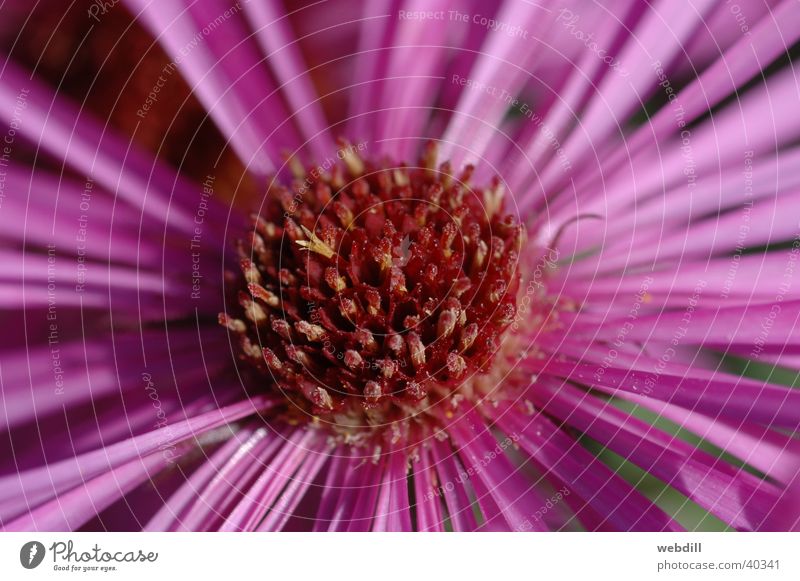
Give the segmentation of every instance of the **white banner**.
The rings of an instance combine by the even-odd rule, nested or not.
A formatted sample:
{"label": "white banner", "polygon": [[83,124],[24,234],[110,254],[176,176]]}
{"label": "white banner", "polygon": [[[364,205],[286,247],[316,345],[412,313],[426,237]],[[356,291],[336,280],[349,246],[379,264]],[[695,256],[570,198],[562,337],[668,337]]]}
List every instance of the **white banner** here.
{"label": "white banner", "polygon": [[308,533],[5,533],[0,535],[0,580],[72,579],[147,580],[158,579],[220,579],[232,581],[256,574],[258,579],[316,579],[349,581],[428,580],[439,574],[444,579],[472,580],[565,579],[606,577],[616,580],[669,579],[799,579],[798,533],[667,533],[467,533],[463,534],[373,533],[312,534]]}

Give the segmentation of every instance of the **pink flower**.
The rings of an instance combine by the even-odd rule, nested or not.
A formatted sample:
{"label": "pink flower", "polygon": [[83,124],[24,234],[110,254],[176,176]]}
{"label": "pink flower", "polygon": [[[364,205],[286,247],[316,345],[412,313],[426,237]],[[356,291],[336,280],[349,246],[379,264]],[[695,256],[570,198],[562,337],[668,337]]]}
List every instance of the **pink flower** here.
{"label": "pink flower", "polygon": [[[51,64],[16,46],[30,25],[16,3],[2,34],[7,55],[0,73],[0,234],[2,238],[0,380],[4,437],[0,486],[0,522],[5,530],[574,530],[791,529],[797,526],[800,335],[798,186],[800,182],[800,87],[792,65],[800,32],[800,5],[792,0],[761,5],[619,1],[611,8],[587,2],[351,1],[314,3],[130,0],[90,4],[84,28],[111,41],[114,73],[132,76],[101,112],[103,54],[94,79],[64,70],[66,96],[52,81]],[[206,166],[198,160],[217,135],[198,118],[188,133],[191,148],[175,150],[173,124],[192,102],[175,96],[180,75],[221,136],[225,149]],[[169,58],[157,68],[121,21],[125,9]],[[166,114],[163,135],[147,129]],[[71,86],[83,80],[84,104]]]}

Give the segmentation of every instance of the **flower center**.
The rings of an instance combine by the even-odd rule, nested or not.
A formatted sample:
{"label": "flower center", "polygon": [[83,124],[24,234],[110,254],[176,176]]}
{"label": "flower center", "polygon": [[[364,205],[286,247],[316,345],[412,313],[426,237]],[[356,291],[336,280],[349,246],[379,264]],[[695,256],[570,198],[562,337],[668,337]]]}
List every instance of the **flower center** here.
{"label": "flower center", "polygon": [[437,167],[435,145],[428,145],[417,168],[364,161],[346,144],[340,152],[344,163],[306,170],[293,161],[294,179],[289,187],[272,182],[247,240],[238,242],[241,264],[240,289],[227,314],[220,314],[220,322],[238,337],[242,356],[258,371],[266,389],[282,391],[296,412],[340,427],[378,427],[423,413],[489,372],[504,333],[514,319],[519,281],[519,257],[525,234],[522,226],[511,216],[501,214],[503,190],[497,178],[483,190],[470,185],[472,166],[455,176],[448,162]]}

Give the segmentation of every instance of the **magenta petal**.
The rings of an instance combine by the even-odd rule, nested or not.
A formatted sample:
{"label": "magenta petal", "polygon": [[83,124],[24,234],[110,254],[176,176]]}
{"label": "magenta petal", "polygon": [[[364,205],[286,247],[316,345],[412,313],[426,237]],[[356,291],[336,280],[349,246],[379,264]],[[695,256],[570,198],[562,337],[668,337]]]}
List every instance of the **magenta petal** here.
{"label": "magenta petal", "polygon": [[546,525],[538,515],[546,502],[534,485],[526,481],[501,450],[500,454],[496,452],[498,444],[486,427],[485,422],[477,412],[469,410],[465,415],[449,426],[448,431],[459,446],[459,455],[464,461],[467,467],[475,472],[475,479],[481,479],[497,504],[510,527],[515,530],[546,530]]}
{"label": "magenta petal", "polygon": [[244,4],[244,12],[255,31],[256,36],[268,63],[272,69],[293,113],[292,119],[298,126],[314,159],[321,160],[327,159],[337,149],[327,130],[325,117],[319,102],[319,98],[310,80],[303,58],[289,22],[277,0],[265,0],[260,2],[249,2]]}
{"label": "magenta petal", "polygon": [[75,530],[123,496],[164,468],[165,460],[161,453],[155,453],[148,456],[133,460],[86,482],[67,492],[61,494],[55,499],[29,512],[4,526],[5,531],[54,531]]}
{"label": "magenta petal", "polygon": [[[559,477],[585,504],[582,508],[589,508],[603,519],[598,525],[609,524],[614,530],[625,531],[680,531],[682,527],[639,493],[569,436],[558,428],[542,414],[527,418],[509,411],[500,421],[509,428],[509,432],[521,435],[520,446],[527,451],[536,462]],[[582,519],[582,510],[577,510],[577,516]]]}
{"label": "magenta petal", "polygon": [[[0,79],[0,109],[3,121],[9,123],[20,88],[27,88],[25,123],[21,125],[20,132],[35,146],[49,153],[58,161],[63,161],[81,174],[90,177],[108,191],[112,192],[143,213],[154,224],[162,225],[169,223],[170,227],[189,235],[194,231],[193,213],[197,202],[196,192],[184,178],[178,176],[167,167],[136,150],[133,145],[108,131],[89,115],[57,95],[48,87],[35,80],[10,60],[6,58]],[[194,206],[190,215],[189,204]]]}
{"label": "magenta petal", "polygon": [[217,450],[200,465],[170,497],[166,499],[163,505],[143,528],[144,531],[158,531],[175,530],[175,524],[185,518],[186,512],[196,500],[201,491],[209,484],[221,468],[252,433],[254,427],[246,426],[234,434]]}
{"label": "magenta petal", "polygon": [[436,532],[444,530],[443,526],[444,520],[439,497],[434,483],[436,478],[435,471],[430,459],[431,452],[429,446],[422,446],[419,451],[419,459],[413,464],[414,476],[414,486],[416,497],[416,502],[417,526],[419,531],[425,531]]}
{"label": "magenta petal", "polygon": [[407,532],[412,530],[408,493],[407,474],[407,458],[405,451],[392,451],[387,463],[389,468],[384,473],[378,497],[372,531],[382,531]]}
{"label": "magenta petal", "polygon": [[743,471],[734,468],[626,414],[588,394],[583,393],[565,383],[541,381],[532,395],[544,410],[585,432],[609,448],[676,489],[734,527],[757,531],[779,496],[778,488]]}
{"label": "magenta petal", "polygon": [[468,482],[463,475],[466,474],[459,461],[456,454],[449,445],[443,442],[431,441],[430,443],[438,480],[448,513],[448,517],[454,530],[459,532],[476,530],[477,522],[473,513],[472,506],[466,487]]}
{"label": "magenta petal", "polygon": [[87,478],[91,478],[113,469],[126,462],[159,449],[166,442],[177,444],[191,438],[197,438],[203,433],[270,406],[269,400],[262,397],[245,401],[223,408],[204,413],[192,418],[82,455],[21,473],[0,477],[0,518],[6,519],[23,511],[29,506],[41,503],[77,485]]}
{"label": "magenta petal", "polygon": [[328,460],[329,448],[312,453],[300,467],[279,498],[275,502],[270,511],[256,530],[261,531],[281,531],[303,498],[307,490],[311,487],[315,478]]}
{"label": "magenta petal", "polygon": [[[154,2],[147,0],[128,0],[132,11],[163,45],[166,51],[230,143],[244,164],[260,174],[274,170],[281,148],[295,150],[298,144],[293,128],[283,124],[288,115],[269,80],[259,65],[260,57],[253,41],[247,37],[239,12],[219,0],[208,0],[198,3],[169,0]],[[203,32],[207,22],[217,23],[210,33]]]}
{"label": "magenta petal", "polygon": [[312,430],[297,430],[285,440],[277,453],[263,469],[255,482],[244,492],[244,496],[226,517],[220,529],[224,531],[255,530],[283,488],[290,480],[300,465],[307,459],[308,455],[315,452],[306,447],[312,445],[315,435]]}

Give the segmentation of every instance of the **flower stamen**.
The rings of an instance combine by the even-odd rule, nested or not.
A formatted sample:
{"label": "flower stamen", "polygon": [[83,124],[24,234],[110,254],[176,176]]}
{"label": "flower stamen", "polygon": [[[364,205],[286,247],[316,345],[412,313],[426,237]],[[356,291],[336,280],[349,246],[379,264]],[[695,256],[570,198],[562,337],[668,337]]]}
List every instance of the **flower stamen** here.
{"label": "flower stamen", "polygon": [[349,146],[340,157],[344,162],[327,172],[301,170],[295,158],[290,159],[295,180],[290,188],[274,184],[269,188],[262,213],[254,218],[251,236],[239,243],[241,288],[229,314],[220,314],[220,323],[240,339],[242,357],[262,374],[265,389],[279,389],[299,412],[340,427],[373,429],[410,418],[459,393],[473,393],[472,379],[490,372],[497,346],[515,315],[520,276],[518,265],[525,229],[510,216],[502,216],[503,187],[497,179],[484,191],[468,184],[475,169],[469,165],[456,179],[448,162],[436,166],[436,146],[428,144],[418,167],[392,167],[365,161]]}

